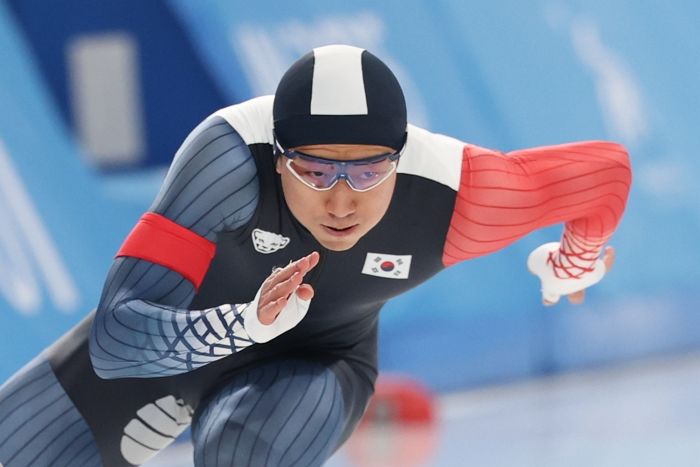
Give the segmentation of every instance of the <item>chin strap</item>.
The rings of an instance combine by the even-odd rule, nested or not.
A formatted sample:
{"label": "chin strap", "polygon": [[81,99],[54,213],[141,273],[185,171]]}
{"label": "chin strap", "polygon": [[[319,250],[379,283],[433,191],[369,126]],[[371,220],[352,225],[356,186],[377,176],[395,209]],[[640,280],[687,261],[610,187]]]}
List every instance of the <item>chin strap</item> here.
{"label": "chin strap", "polygon": [[562,268],[560,242],[551,242],[542,245],[531,252],[527,262],[528,270],[541,279],[541,289],[543,299],[551,303],[557,303],[561,296],[571,294],[587,288],[597,283],[604,277],[606,270],[604,262],[600,259],[596,259],[590,268],[576,274],[563,277],[557,270]]}

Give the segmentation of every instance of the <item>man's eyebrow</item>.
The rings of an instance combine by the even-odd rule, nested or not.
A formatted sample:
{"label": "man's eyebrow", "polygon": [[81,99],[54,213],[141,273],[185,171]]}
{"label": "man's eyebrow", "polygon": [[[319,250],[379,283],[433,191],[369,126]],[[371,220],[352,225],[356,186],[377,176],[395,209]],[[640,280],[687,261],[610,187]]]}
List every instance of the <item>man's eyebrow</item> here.
{"label": "man's eyebrow", "polygon": [[[304,148],[306,148],[306,150],[312,149],[310,150],[323,150],[332,153],[337,153],[335,154],[343,153],[349,147],[331,147],[323,145],[312,145]],[[299,148],[295,149],[299,151]],[[303,152],[303,150],[300,151]]]}

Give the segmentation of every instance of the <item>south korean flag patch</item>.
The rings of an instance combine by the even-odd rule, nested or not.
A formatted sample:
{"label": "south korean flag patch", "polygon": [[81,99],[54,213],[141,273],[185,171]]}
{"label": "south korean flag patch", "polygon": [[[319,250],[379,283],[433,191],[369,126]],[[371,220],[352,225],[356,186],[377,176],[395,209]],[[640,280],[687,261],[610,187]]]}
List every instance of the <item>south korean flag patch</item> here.
{"label": "south korean flag patch", "polygon": [[369,252],[367,255],[362,271],[363,274],[379,277],[394,279],[408,279],[411,263],[412,255],[394,255]]}

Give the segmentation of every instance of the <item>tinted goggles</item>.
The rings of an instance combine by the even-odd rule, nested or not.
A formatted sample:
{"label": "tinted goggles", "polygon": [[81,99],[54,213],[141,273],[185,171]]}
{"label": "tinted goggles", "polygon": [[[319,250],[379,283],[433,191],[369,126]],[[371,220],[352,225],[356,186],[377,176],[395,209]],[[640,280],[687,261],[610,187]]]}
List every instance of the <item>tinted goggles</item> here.
{"label": "tinted goggles", "polygon": [[363,192],[373,189],[386,180],[396,169],[398,160],[401,155],[402,151],[377,155],[361,159],[342,161],[314,156],[296,150],[284,150],[277,144],[278,155],[284,155],[286,159],[286,167],[297,179],[314,190],[321,191],[327,191],[334,187],[343,178],[354,191]]}

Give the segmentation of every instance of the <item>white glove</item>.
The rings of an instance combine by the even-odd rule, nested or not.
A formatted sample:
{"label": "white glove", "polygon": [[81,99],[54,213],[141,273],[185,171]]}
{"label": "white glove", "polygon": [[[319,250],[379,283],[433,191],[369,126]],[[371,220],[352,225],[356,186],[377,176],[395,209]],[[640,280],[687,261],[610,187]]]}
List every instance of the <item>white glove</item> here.
{"label": "white glove", "polygon": [[257,343],[265,343],[286,332],[295,327],[305,316],[312,300],[303,300],[298,297],[296,292],[292,293],[286,305],[271,324],[265,325],[260,322],[258,316],[258,305],[262,289],[262,285],[254,299],[241,314],[244,320],[244,328],[250,338]]}
{"label": "white glove", "polygon": [[579,278],[558,278],[555,274],[554,268],[548,261],[550,253],[557,255],[560,246],[560,242],[551,242],[542,245],[531,252],[528,258],[527,265],[529,270],[534,274],[540,278],[542,295],[544,300],[553,304],[559,301],[560,297],[564,295],[568,295],[585,289],[597,283],[603,278],[606,273],[606,267],[604,263],[601,259],[596,260],[593,266],[593,270],[585,273]]}

